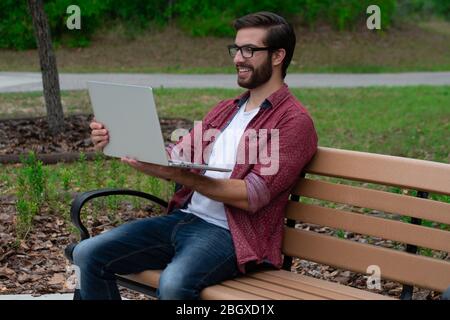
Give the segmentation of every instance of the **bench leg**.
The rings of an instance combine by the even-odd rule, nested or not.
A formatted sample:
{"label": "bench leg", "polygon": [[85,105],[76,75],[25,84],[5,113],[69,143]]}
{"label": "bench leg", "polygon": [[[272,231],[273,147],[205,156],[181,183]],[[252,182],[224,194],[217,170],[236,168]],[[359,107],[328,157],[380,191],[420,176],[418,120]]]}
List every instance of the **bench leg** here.
{"label": "bench leg", "polygon": [[81,297],[80,293],[80,289],[75,289],[74,293],[73,300],[82,300]]}

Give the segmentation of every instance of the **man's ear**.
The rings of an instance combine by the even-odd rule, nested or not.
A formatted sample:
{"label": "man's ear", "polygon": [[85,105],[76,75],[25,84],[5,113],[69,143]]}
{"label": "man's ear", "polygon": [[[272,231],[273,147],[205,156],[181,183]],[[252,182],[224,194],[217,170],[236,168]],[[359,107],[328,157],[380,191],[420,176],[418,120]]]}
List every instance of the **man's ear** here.
{"label": "man's ear", "polygon": [[278,65],[282,64],[284,57],[285,59],[286,53],[285,49],[281,48],[274,51],[273,50],[272,57],[272,63],[274,66],[278,66]]}

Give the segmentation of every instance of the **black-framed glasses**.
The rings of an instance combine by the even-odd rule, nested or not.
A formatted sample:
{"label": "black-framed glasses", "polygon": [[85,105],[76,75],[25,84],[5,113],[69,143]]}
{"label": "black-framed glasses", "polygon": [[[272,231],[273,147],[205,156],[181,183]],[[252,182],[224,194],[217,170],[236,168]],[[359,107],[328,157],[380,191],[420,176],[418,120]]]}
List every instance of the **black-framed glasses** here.
{"label": "black-framed glasses", "polygon": [[274,48],[270,47],[256,47],[246,46],[228,45],[228,50],[231,57],[234,58],[236,55],[238,51],[240,51],[243,58],[249,58],[253,57],[254,52],[257,51],[271,50]]}

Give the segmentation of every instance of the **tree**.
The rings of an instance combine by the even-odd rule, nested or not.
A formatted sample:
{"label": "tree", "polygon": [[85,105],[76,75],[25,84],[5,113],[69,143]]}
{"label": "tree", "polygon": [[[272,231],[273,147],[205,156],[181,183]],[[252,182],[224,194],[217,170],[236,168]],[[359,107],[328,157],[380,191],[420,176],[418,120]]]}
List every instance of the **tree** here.
{"label": "tree", "polygon": [[31,15],[35,32],[36,41],[38,50],[43,83],[44,95],[47,112],[47,116],[50,132],[53,134],[60,134],[64,129],[64,117],[60,94],[59,78],[57,68],[55,55],[53,51],[49,25],[47,17],[44,10],[44,5],[42,0],[28,0],[28,5]]}

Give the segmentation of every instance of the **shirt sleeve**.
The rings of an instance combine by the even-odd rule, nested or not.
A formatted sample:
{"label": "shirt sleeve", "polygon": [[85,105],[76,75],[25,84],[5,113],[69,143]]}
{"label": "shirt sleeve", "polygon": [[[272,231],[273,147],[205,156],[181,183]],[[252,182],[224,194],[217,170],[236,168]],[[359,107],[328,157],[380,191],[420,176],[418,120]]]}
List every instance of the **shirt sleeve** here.
{"label": "shirt sleeve", "polygon": [[311,159],[316,152],[318,139],[313,122],[309,115],[304,113],[296,113],[282,118],[276,129],[271,131],[267,136],[266,143],[259,146],[258,161],[244,179],[247,189],[248,196],[249,210],[253,214],[269,203],[282,192],[292,188],[297,180],[298,180],[303,169]]}

